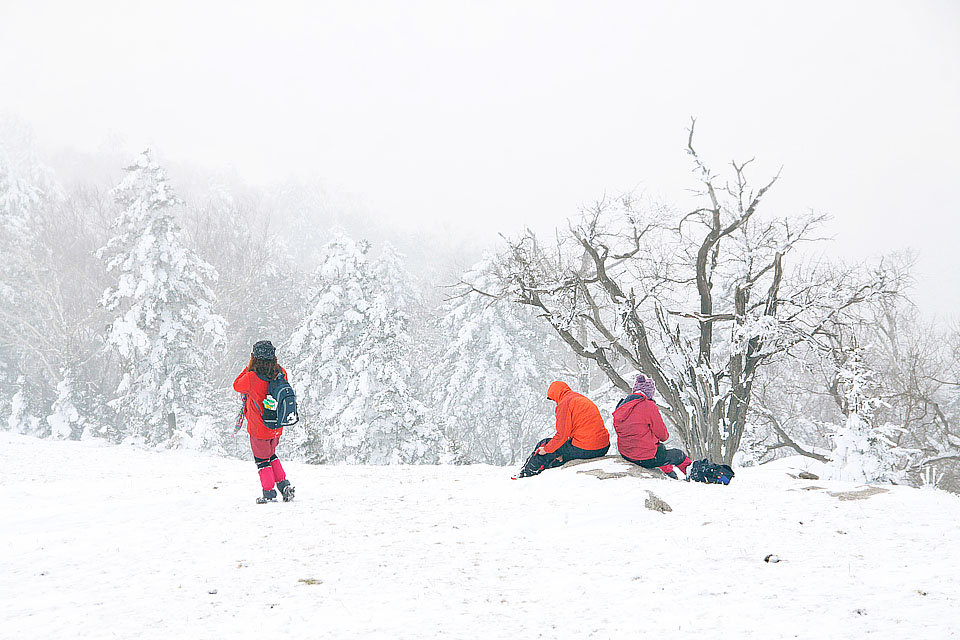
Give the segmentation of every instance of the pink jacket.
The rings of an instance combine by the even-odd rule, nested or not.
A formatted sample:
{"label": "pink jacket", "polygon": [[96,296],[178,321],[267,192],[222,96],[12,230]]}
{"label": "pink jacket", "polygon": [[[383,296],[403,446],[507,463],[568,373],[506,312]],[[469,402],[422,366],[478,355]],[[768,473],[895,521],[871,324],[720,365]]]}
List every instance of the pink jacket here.
{"label": "pink jacket", "polygon": [[613,413],[614,425],[618,438],[618,449],[621,455],[632,460],[648,460],[655,456],[659,443],[667,440],[669,435],[656,403],[639,393],[628,397]]}

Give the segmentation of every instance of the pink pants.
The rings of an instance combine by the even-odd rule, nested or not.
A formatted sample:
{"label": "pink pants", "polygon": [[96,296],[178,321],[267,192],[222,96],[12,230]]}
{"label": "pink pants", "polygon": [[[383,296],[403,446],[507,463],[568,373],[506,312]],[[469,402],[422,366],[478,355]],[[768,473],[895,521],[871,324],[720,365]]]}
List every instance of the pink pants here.
{"label": "pink pants", "polygon": [[284,481],[286,476],[282,466],[275,453],[280,438],[262,439],[256,438],[251,435],[250,440],[251,447],[258,471],[262,487],[265,491],[273,490],[275,484]]}

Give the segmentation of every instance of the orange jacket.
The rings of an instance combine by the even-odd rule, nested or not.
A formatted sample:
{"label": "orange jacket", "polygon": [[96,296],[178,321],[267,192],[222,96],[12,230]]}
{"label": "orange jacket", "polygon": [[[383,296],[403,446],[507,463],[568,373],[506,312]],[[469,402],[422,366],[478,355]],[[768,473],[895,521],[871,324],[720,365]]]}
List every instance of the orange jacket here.
{"label": "orange jacket", "polygon": [[545,452],[552,453],[570,439],[573,446],[587,450],[597,450],[610,445],[609,435],[597,406],[590,400],[581,394],[572,391],[566,383],[559,381],[554,381],[549,388],[546,396],[557,403],[556,412],[556,435],[544,445]]}
{"label": "orange jacket", "polygon": [[[270,429],[265,426],[262,416],[263,412],[263,403],[267,395],[269,382],[260,377],[255,371],[245,370],[235,379],[233,386],[234,390],[242,394],[246,394],[246,401],[244,407],[244,414],[247,421],[247,432],[255,438],[267,440],[281,436],[284,428]],[[281,367],[284,376],[287,377],[287,372]]]}

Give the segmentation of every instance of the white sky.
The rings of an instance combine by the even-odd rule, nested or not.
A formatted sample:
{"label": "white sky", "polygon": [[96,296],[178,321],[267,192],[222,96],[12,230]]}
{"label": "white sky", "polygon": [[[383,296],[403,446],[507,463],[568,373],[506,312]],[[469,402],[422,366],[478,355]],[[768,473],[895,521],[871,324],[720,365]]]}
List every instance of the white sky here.
{"label": "white sky", "polygon": [[960,225],[955,189],[960,173],[960,3],[954,2],[632,2],[162,2],[0,2],[0,110],[25,120],[43,143],[93,151],[118,138],[134,153],[150,143],[167,158],[214,168],[231,167],[254,184],[296,176],[315,178],[360,196],[370,208],[397,224],[422,226],[447,221],[486,242],[526,224],[545,231],[602,195],[637,188],[678,203],[693,183],[683,145],[690,115],[698,117],[698,149],[719,169],[726,161],[756,156],[756,181],[784,166],[783,177],[768,203],[780,213],[820,210],[833,214],[834,254],[857,259],[908,246],[920,251],[918,299],[925,309],[960,316],[960,268],[956,256]]}

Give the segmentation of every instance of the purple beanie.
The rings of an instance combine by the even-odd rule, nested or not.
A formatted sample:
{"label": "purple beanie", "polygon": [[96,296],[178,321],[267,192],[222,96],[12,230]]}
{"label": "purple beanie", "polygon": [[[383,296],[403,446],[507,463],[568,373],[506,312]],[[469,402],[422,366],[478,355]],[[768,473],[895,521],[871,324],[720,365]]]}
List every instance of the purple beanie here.
{"label": "purple beanie", "polygon": [[649,378],[640,373],[636,378],[633,388],[633,393],[640,393],[649,399],[653,398],[655,391],[655,384],[652,378]]}

